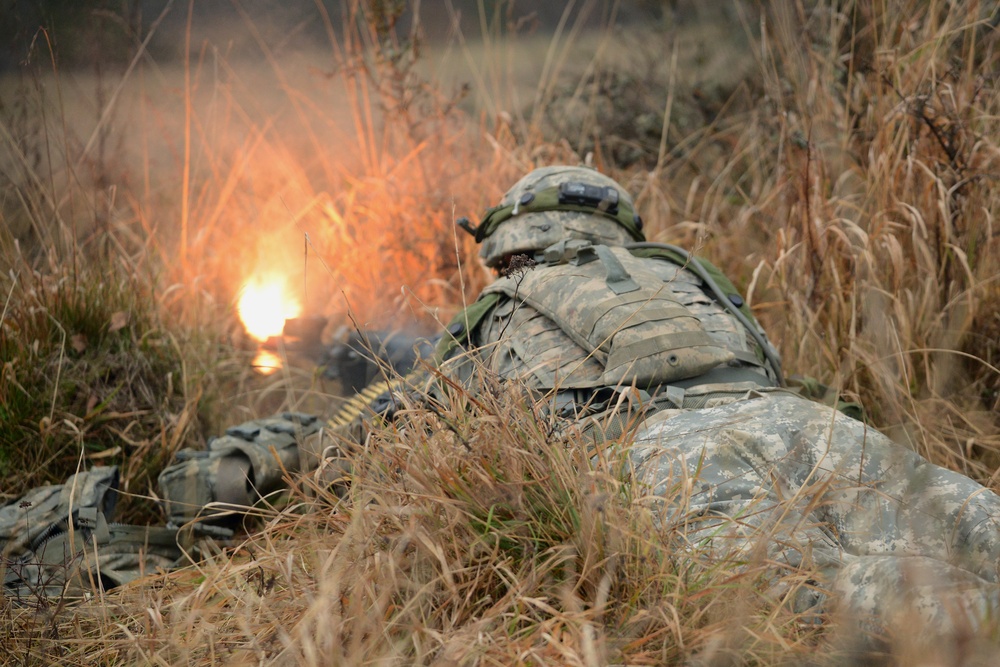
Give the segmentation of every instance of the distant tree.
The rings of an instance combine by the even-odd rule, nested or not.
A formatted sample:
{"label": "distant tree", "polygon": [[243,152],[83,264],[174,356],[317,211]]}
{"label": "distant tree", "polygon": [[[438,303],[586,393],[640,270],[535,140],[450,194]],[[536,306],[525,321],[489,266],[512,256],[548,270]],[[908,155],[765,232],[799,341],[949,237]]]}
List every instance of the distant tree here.
{"label": "distant tree", "polygon": [[0,69],[11,69],[41,60],[46,64],[50,62],[49,43],[60,67],[106,67],[126,62],[133,53],[141,23],[140,0],[0,0]]}

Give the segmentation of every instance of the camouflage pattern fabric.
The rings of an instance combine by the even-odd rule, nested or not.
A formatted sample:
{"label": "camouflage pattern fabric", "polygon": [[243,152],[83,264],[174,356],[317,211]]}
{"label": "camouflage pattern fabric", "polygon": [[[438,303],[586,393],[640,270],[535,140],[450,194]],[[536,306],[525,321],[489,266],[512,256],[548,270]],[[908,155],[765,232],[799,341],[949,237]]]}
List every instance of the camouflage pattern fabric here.
{"label": "camouflage pattern fabric", "polygon": [[756,392],[742,399],[700,410],[665,410],[643,422],[628,453],[636,482],[658,503],[660,520],[722,557],[767,559],[779,577],[783,566],[792,569],[802,565],[818,568],[824,577],[817,590],[800,591],[799,608],[822,604],[827,591],[857,618],[875,628],[901,608],[917,614],[935,627],[946,631],[956,616],[983,619],[1000,611],[1000,497],[964,476],[931,464],[863,424],[833,409],[784,392]]}
{"label": "camouflage pattern fabric", "polygon": [[214,534],[226,535],[226,530],[212,529],[212,524],[231,523],[256,502],[270,493],[283,487],[283,479],[287,473],[298,472],[301,468],[298,444],[319,429],[320,424],[314,415],[286,412],[273,417],[247,422],[227,429],[226,435],[210,442],[208,451],[187,449],[177,453],[178,462],[165,469],[159,476],[159,486],[169,526],[178,527],[197,520],[200,530]]}
{"label": "camouflage pattern fabric", "polygon": [[101,589],[108,590],[133,581],[145,575],[172,570],[188,561],[177,541],[177,531],[163,527],[131,526],[107,523],[104,514],[88,507],[80,513],[71,530],[68,525],[61,526],[45,539],[34,545],[28,554],[8,562],[4,582],[4,594],[16,602],[29,603],[43,597],[77,598]]}
{"label": "camouflage pattern fabric", "polygon": [[[489,210],[476,231],[476,240],[481,243],[480,256],[486,265],[493,268],[502,268],[511,256],[522,253],[533,256],[536,251],[562,241],[573,239],[612,246],[645,239],[642,230],[642,221],[635,213],[631,196],[616,182],[592,168],[573,166],[551,166],[534,170],[520,180],[506,193],[498,206]],[[612,189],[618,198],[613,206],[607,201],[579,205],[561,201],[557,193],[559,186],[568,183],[590,185],[609,193]]]}
{"label": "camouflage pattern fabric", "polygon": [[73,475],[62,484],[36,488],[19,500],[0,509],[0,545],[2,549],[3,594],[15,601],[28,602],[43,596],[77,596],[100,587],[107,589],[129,582],[145,574],[175,567],[183,556],[175,530],[108,524],[105,517],[113,512],[117,493],[118,471],[116,467],[100,467]]}
{"label": "camouflage pattern fabric", "polygon": [[[442,370],[475,390],[478,370],[482,365],[502,379],[523,381],[529,388],[586,397],[591,390],[635,386],[652,394],[666,391],[683,403],[685,395],[696,396],[700,385],[714,392],[732,390],[742,394],[754,387],[774,385],[773,374],[762,360],[757,345],[741,323],[724,307],[707,295],[701,278],[685,268],[664,259],[635,257],[621,248],[605,248],[603,257],[596,250],[592,261],[540,265],[506,276],[487,288],[480,299],[501,296],[469,334],[467,355],[458,355],[442,364]],[[617,294],[609,282],[617,284],[632,282],[636,288]],[[585,245],[561,249],[574,258]]]}
{"label": "camouflage pattern fabric", "polygon": [[579,365],[592,361],[599,365],[600,373],[580,374],[581,368],[562,365],[549,371],[536,365],[542,355],[529,355],[533,373],[541,386],[590,387],[666,384],[700,375],[716,367],[734,360],[734,353],[708,335],[700,319],[685,304],[684,294],[671,288],[679,272],[673,269],[665,281],[656,270],[658,262],[634,257],[625,249],[603,246],[581,247],[570,263],[532,269],[519,276],[509,276],[486,288],[486,292],[502,291],[519,307],[529,306],[561,330],[587,353]]}
{"label": "camouflage pattern fabric", "polygon": [[32,544],[39,542],[58,524],[67,520],[71,513],[76,514],[83,508],[96,508],[108,516],[113,512],[120,473],[116,467],[99,467],[72,475],[63,484],[38,487],[19,499],[0,509],[0,548],[4,557],[15,558],[29,552]]}

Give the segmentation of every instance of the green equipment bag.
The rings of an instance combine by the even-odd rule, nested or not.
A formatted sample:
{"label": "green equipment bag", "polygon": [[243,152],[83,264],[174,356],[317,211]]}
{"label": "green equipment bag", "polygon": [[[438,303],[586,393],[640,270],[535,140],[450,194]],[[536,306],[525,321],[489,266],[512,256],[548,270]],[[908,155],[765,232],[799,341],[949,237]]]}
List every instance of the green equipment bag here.
{"label": "green equipment bag", "polygon": [[177,531],[166,528],[109,524],[104,517],[113,513],[117,493],[118,471],[116,467],[101,467],[73,475],[62,484],[37,488],[18,500],[0,509],[0,544],[3,554],[1,572],[5,597],[23,603],[50,597],[75,598],[99,589],[106,590],[129,582],[146,574],[172,569],[186,561],[184,552],[177,542]]}
{"label": "green equipment bag", "polygon": [[7,563],[4,579],[5,594],[10,598],[23,602],[46,597],[78,598],[96,590],[108,590],[153,573],[172,570],[186,562],[185,554],[177,542],[177,530],[161,527],[108,524],[103,513],[90,506],[79,510],[77,515],[55,527],[37,543],[31,545],[30,553]]}
{"label": "green equipment bag", "polygon": [[24,496],[0,509],[0,552],[7,561],[31,551],[31,544],[36,544],[58,524],[67,520],[69,514],[83,508],[96,508],[106,515],[113,514],[119,480],[118,467],[98,467],[72,475],[62,484],[37,487]]}
{"label": "green equipment bag", "polygon": [[232,534],[231,527],[250,507],[269,494],[284,487],[283,479],[286,474],[301,470],[300,444],[309,436],[319,431],[321,425],[315,416],[285,411],[277,416],[251,421],[227,429],[225,436],[210,441],[208,451],[187,449],[177,452],[177,463],[166,468],[159,476],[159,487],[169,527],[174,528],[193,522],[197,529],[210,535],[227,536]]}

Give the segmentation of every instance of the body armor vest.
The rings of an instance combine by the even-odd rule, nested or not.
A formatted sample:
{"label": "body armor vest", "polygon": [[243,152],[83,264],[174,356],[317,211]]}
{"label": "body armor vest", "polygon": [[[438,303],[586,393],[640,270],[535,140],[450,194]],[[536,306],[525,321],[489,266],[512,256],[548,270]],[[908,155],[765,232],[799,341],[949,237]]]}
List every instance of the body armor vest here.
{"label": "body armor vest", "polygon": [[469,343],[480,347],[479,357],[503,379],[517,378],[540,390],[635,386],[645,389],[691,381],[714,373],[715,380],[727,381],[722,369],[740,369],[739,380],[758,378],[763,386],[771,383],[757,344],[733,314],[706,293],[704,282],[695,273],[665,259],[636,257],[625,248],[586,246],[570,249],[570,261],[563,261],[549,248],[546,259],[557,262],[510,275],[489,286],[483,293],[500,295],[496,305],[483,319]]}

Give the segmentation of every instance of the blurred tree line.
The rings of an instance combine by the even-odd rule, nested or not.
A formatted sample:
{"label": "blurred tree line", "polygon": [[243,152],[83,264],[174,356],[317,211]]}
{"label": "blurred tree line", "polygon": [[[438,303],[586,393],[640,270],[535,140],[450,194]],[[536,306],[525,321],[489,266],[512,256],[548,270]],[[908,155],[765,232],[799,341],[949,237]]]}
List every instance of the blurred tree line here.
{"label": "blurred tree line", "polygon": [[43,68],[51,67],[50,46],[59,67],[101,66],[128,61],[140,41],[136,39],[142,32],[142,6],[147,3],[136,0],[0,0],[0,70],[38,65]]}
{"label": "blurred tree line", "polygon": [[[161,63],[180,56],[190,6],[194,45],[203,37],[219,43],[218,35],[234,35],[244,31],[244,17],[249,17],[265,32],[264,37],[282,43],[322,43],[326,38],[315,0],[193,0],[190,4],[184,0],[0,0],[0,72],[30,65],[51,66],[49,44],[60,68],[124,66],[134,55],[151,25],[163,14],[163,20],[149,46],[150,53]],[[613,19],[617,23],[682,21],[690,15],[720,12],[728,2],[708,5],[692,0],[554,0],[545,2],[522,0],[451,0],[420,3],[421,32],[428,40],[446,39],[458,26],[468,37],[479,34],[484,17],[491,30],[502,32],[515,26],[519,30],[552,31],[566,12],[587,14],[587,21],[597,27]],[[321,4],[334,23],[342,19],[344,6],[357,2],[369,12],[397,16],[401,31],[410,28],[412,0],[322,0]],[[239,39],[233,48],[240,49]]]}

